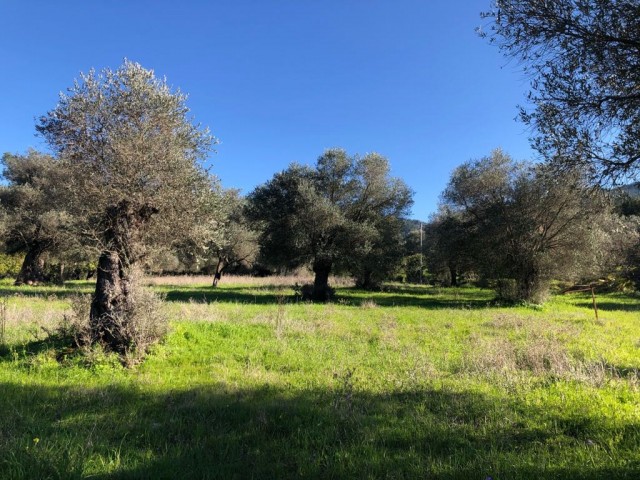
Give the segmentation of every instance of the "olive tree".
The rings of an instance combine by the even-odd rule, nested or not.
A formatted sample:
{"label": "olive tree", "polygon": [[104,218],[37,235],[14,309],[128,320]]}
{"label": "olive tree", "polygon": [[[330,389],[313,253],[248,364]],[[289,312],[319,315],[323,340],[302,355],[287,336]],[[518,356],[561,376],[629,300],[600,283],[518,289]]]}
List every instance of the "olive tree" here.
{"label": "olive tree", "polygon": [[396,248],[391,219],[404,216],[412,203],[412,193],[403,181],[389,176],[389,165],[387,159],[375,153],[362,156],[350,156],[342,149],[330,149],[320,156],[314,168],[294,164],[284,171],[277,174],[267,183],[255,189],[248,197],[247,216],[259,226],[261,255],[272,264],[283,267],[293,267],[310,264],[315,276],[310,298],[321,301],[328,300],[331,291],[327,283],[330,273],[337,268],[353,270],[358,261],[364,279],[381,268],[370,255],[380,258],[380,249]]}
{"label": "olive tree", "polygon": [[64,186],[66,175],[61,162],[48,155],[31,150],[25,155],[6,154],[1,158],[4,168],[3,175],[7,183],[0,188],[0,201],[6,214],[5,223],[6,230],[4,237],[5,248],[8,253],[24,252],[25,257],[14,284],[36,284],[45,280],[44,264],[45,256],[54,253],[60,249],[67,248],[74,241],[70,233],[73,220],[65,209]]}
{"label": "olive tree", "polygon": [[532,143],[545,157],[563,169],[579,167],[596,178],[617,180],[636,179],[640,170],[640,35],[640,3],[636,1],[615,0],[495,0],[484,16],[492,20],[489,31],[484,32],[506,56],[518,60],[531,84],[529,99],[532,109],[521,109],[521,118],[538,130]]}
{"label": "olive tree", "polygon": [[472,272],[474,268],[473,252],[472,250],[474,230],[463,214],[443,206],[430,220],[425,227],[424,237],[426,246],[426,259],[429,270],[447,284],[454,287],[459,286],[460,277],[464,274]]}
{"label": "olive tree", "polygon": [[258,234],[245,214],[246,199],[241,196],[237,190],[226,190],[223,195],[226,215],[220,227],[220,233],[215,240],[208,245],[209,254],[215,261],[214,276],[212,286],[216,287],[226,269],[241,265],[249,266],[254,262],[259,250],[257,238]]}
{"label": "olive tree", "polygon": [[130,347],[121,332],[134,319],[136,310],[132,302],[136,266],[145,255],[149,246],[170,243],[190,227],[210,186],[208,175],[199,165],[209,149],[213,139],[207,130],[192,122],[186,103],[186,95],[169,87],[165,80],[156,78],[153,71],[126,60],[117,70],[105,69],[100,72],[91,71],[81,76],[66,93],[61,93],[58,105],[40,119],[36,128],[63,162],[69,173],[69,210],[74,216],[84,219],[82,234],[100,247],[96,287],[91,306],[90,319],[93,340],[102,342],[118,352]]}
{"label": "olive tree", "polygon": [[224,189],[220,187],[214,189],[210,192],[207,207],[202,209],[202,213],[188,238],[183,239],[174,250],[181,263],[191,271],[211,271],[213,275],[212,287],[216,287],[225,272],[232,268],[240,266],[248,267],[252,265],[258,253],[257,233],[245,215],[245,208],[246,200],[234,189]]}
{"label": "olive tree", "polygon": [[463,222],[468,251],[472,257],[474,268],[486,277],[492,279],[508,279],[514,282],[514,290],[508,293],[513,299],[537,302],[543,300],[551,278],[576,279],[584,275],[597,275],[611,259],[606,256],[615,240],[609,229],[613,217],[606,198],[593,189],[578,172],[559,177],[548,170],[545,165],[514,162],[508,155],[496,149],[489,157],[465,163],[456,169],[443,195],[443,203]]}

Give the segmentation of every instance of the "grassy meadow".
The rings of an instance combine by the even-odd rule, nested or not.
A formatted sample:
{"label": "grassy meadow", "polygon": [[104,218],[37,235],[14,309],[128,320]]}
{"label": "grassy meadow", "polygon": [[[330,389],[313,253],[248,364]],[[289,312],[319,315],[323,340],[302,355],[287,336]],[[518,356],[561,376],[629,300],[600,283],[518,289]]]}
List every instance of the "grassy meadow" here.
{"label": "grassy meadow", "polygon": [[50,333],[63,319],[75,294],[92,292],[90,282],[71,282],[65,287],[14,287],[7,280],[0,284],[0,319],[0,479],[96,478],[243,478],[536,479],[640,479],[640,297],[620,294],[598,295],[599,319],[594,318],[590,294],[556,296],[543,306],[495,306],[492,292],[474,288],[445,289],[394,284],[381,293],[362,292],[338,281],[336,302],[320,305],[297,302],[292,284],[300,279],[223,279],[217,290],[210,287],[208,278],[149,279],[150,287],[164,295],[171,325],[170,333],[141,364],[125,369],[116,358],[97,351],[87,357],[78,355]]}

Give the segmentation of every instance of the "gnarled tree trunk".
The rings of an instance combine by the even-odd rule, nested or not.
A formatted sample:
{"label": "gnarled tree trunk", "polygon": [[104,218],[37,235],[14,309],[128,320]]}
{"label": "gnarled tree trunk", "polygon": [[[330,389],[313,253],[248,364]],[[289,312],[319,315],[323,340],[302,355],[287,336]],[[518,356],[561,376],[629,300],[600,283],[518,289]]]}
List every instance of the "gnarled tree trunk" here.
{"label": "gnarled tree trunk", "polygon": [[94,297],[91,304],[90,319],[93,341],[99,341],[109,346],[116,351],[120,351],[123,345],[119,345],[119,337],[118,333],[127,305],[127,295],[130,279],[118,252],[114,251],[102,251],[98,263],[96,287]]}
{"label": "gnarled tree trunk", "polygon": [[213,287],[217,287],[218,284],[224,270],[227,266],[228,264],[225,257],[220,257],[215,269],[214,276],[212,284]]}
{"label": "gnarled tree trunk", "polygon": [[147,205],[141,206],[132,205],[129,201],[124,200],[119,203],[108,208],[106,214],[105,243],[107,247],[101,254],[98,262],[96,287],[90,313],[90,322],[93,340],[108,345],[112,350],[120,352],[127,346],[123,344],[120,333],[130,308],[129,301],[129,294],[132,281],[131,274],[131,269],[139,258],[139,236],[141,228],[157,210]]}
{"label": "gnarled tree trunk", "polygon": [[19,273],[14,283],[15,285],[32,284],[37,284],[43,282],[45,279],[44,266],[44,255],[50,246],[49,244],[42,242],[38,242],[31,245],[26,254]]}
{"label": "gnarled tree trunk", "polygon": [[325,302],[330,299],[333,293],[328,284],[328,280],[332,266],[332,262],[329,260],[320,259],[322,260],[316,260],[313,265],[313,270],[315,275],[314,280],[313,289],[311,293],[311,299],[314,301],[318,301]]}

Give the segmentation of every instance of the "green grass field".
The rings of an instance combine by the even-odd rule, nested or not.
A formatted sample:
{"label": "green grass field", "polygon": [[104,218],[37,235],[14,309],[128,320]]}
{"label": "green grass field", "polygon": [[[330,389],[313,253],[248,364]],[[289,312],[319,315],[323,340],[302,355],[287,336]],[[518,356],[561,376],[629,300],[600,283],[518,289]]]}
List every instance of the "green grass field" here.
{"label": "green grass field", "polygon": [[194,282],[159,283],[152,288],[166,295],[166,308],[172,318],[170,335],[140,365],[124,369],[116,358],[96,352],[92,357],[80,357],[49,338],[46,331],[61,321],[73,293],[92,291],[90,283],[73,283],[66,287],[13,288],[8,282],[0,284],[4,336],[0,359],[0,479],[89,478],[384,478],[509,480],[514,479],[640,479],[640,297],[612,294],[599,296],[600,317],[596,322],[589,295],[556,296],[543,307],[494,307],[491,292],[472,288],[446,289],[396,286],[375,295],[342,286],[337,302],[322,306],[297,302],[285,281],[278,284],[223,282],[217,290]]}

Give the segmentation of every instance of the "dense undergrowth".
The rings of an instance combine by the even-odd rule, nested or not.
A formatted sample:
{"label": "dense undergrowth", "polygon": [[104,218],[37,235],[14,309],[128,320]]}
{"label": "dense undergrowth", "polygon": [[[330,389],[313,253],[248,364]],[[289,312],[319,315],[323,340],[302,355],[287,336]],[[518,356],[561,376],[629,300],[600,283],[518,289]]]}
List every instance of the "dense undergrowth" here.
{"label": "dense undergrowth", "polygon": [[589,295],[556,296],[545,306],[500,307],[492,302],[492,292],[473,288],[443,289],[397,285],[377,294],[341,287],[335,304],[313,305],[297,301],[293,290],[281,282],[273,286],[235,282],[212,289],[204,284],[158,285],[152,287],[166,296],[165,309],[172,320],[170,333],[141,364],[125,369],[117,358],[97,350],[81,356],[62,338],[51,334],[63,318],[73,295],[91,290],[91,284],[79,283],[63,287],[16,288],[2,283],[4,332],[0,365],[0,478],[284,478],[591,479],[640,478],[640,297],[617,294],[599,296],[599,320],[595,320]]}

